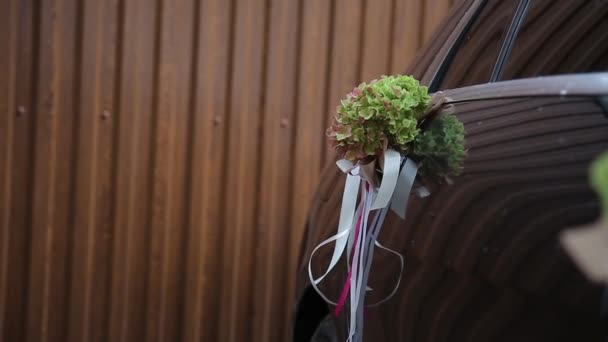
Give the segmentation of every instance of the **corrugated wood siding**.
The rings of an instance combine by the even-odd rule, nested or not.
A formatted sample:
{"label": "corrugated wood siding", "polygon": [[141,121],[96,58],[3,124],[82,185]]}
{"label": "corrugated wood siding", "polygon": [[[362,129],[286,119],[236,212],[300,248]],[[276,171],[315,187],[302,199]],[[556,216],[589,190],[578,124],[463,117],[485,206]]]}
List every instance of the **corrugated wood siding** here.
{"label": "corrugated wood siding", "polygon": [[293,308],[295,266],[307,208],[325,161],[332,157],[325,146],[324,129],[339,98],[360,81],[404,71],[416,51],[446,13],[451,1],[391,0],[231,0],[82,0],[2,0],[0,15],[0,327],[1,341],[285,341]]}

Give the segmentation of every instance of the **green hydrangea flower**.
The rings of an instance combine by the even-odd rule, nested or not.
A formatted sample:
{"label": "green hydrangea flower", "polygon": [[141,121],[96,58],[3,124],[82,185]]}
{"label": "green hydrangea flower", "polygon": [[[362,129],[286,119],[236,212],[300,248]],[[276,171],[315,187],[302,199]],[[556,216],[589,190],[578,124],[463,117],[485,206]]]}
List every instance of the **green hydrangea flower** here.
{"label": "green hydrangea flower", "polygon": [[424,177],[441,178],[460,174],[462,170],[462,163],[466,155],[464,144],[464,126],[454,115],[437,117],[424,132],[418,135],[412,146],[412,154],[421,159],[421,164],[418,172]]}
{"label": "green hydrangea flower", "polygon": [[352,161],[368,161],[379,155],[388,147],[406,154],[420,163],[419,172],[422,176],[437,179],[459,174],[462,169],[462,163],[466,153],[464,146],[464,126],[456,117],[448,115],[436,117],[425,131],[421,131],[419,124],[430,109],[431,96],[429,96],[427,87],[423,86],[415,79],[409,76],[396,75],[394,76],[385,76],[368,84],[362,83],[344,98],[337,108],[333,123],[327,132],[331,145],[338,151],[339,156]]}
{"label": "green hydrangea flower", "polygon": [[379,80],[374,80],[368,84],[362,83],[343,99],[337,109],[333,125],[329,128],[327,133],[331,143],[343,157],[353,161],[363,159],[380,154],[387,145],[404,152],[408,151],[408,144],[414,141],[419,132],[418,121],[429,107],[430,99],[427,87],[423,86],[415,79],[409,76],[396,75],[394,76],[384,76]]}

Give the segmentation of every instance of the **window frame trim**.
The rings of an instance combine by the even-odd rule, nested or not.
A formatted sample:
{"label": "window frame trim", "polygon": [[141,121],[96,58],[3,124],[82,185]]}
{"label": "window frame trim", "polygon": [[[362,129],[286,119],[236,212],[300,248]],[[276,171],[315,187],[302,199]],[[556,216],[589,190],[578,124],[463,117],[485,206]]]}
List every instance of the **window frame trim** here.
{"label": "window frame trim", "polygon": [[457,88],[444,91],[444,95],[449,98],[448,104],[453,104],[471,101],[497,99],[519,98],[524,97],[528,98],[533,97],[558,96],[564,97],[579,96],[586,96],[593,97],[608,96],[608,72],[597,72],[595,73],[589,73],[547,76],[509,80]]}
{"label": "window frame trim", "polygon": [[454,29],[436,55],[421,78],[421,83],[428,84],[429,92],[433,92],[437,91],[438,84],[443,78],[447,68],[451,63],[456,52],[460,47],[467,33],[481,12],[488,0],[474,0],[464,14]]}
{"label": "window frame trim", "polygon": [[501,45],[498,56],[495,61],[494,67],[490,76],[489,83],[493,83],[499,81],[502,76],[504,68],[509,57],[510,57],[511,51],[516,41],[532,0],[521,0],[516,9],[506,34]]}

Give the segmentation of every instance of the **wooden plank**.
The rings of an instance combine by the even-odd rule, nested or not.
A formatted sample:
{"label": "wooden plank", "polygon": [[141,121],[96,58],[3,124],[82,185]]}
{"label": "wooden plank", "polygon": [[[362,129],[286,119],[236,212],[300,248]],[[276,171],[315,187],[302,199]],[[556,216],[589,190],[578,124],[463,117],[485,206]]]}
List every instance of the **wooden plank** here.
{"label": "wooden plank", "polygon": [[158,24],[156,20],[156,6],[145,0],[122,2],[119,18],[120,34],[118,77],[119,97],[116,101],[117,132],[116,137],[116,166],[114,180],[114,238],[112,262],[112,281],[109,332],[109,340],[126,342],[144,340],[145,330],[147,260],[149,256],[149,230],[151,185],[152,181],[150,173],[152,164],[150,143],[152,138],[151,116],[153,105],[154,63],[155,53],[155,34]]}
{"label": "wooden plank", "polygon": [[390,69],[392,74],[403,74],[413,60],[414,56],[422,44],[421,39],[422,20],[421,13],[425,2],[419,0],[399,1],[395,0],[395,10],[393,14],[394,22],[391,42],[393,43]]}
{"label": "wooden plank", "polygon": [[364,14],[365,18],[365,28],[363,34],[361,77],[362,81],[368,82],[381,76],[390,73],[390,61],[393,41],[391,33],[392,29],[393,13],[393,0],[374,0],[376,1],[366,3]]}
{"label": "wooden plank", "polygon": [[221,272],[221,250],[222,220],[221,201],[224,197],[225,172],[224,168],[226,125],[227,118],[226,105],[230,73],[230,41],[232,26],[232,2],[221,0],[203,0],[195,13],[197,26],[195,37],[197,45],[193,53],[195,60],[194,81],[192,105],[193,119],[191,135],[191,172],[189,178],[191,193],[187,242],[187,261],[184,324],[184,341],[218,341],[218,333],[220,304],[219,295],[222,286],[216,276]]}
{"label": "wooden plank", "polygon": [[282,339],[286,325],[278,324],[284,317],[281,309],[285,302],[286,289],[284,280],[287,275],[286,263],[284,261],[289,233],[289,204],[292,167],[295,160],[292,149],[293,135],[297,127],[293,127],[296,92],[297,50],[299,18],[299,0],[276,0],[270,2],[269,33],[267,44],[267,60],[265,96],[265,105],[263,115],[263,123],[260,188],[258,200],[257,223],[259,229],[249,234],[255,234],[255,253],[256,269],[253,288],[255,292],[252,341],[278,341]]}
{"label": "wooden plank", "polygon": [[[293,315],[293,308],[291,304],[295,298],[295,284],[300,245],[304,230],[304,226],[313,194],[319,181],[319,173],[322,166],[322,157],[319,152],[325,147],[325,136],[327,93],[326,88],[329,70],[328,65],[328,52],[330,48],[331,36],[330,26],[332,2],[324,0],[301,1],[302,2],[298,72],[297,99],[294,122],[295,128],[293,155],[294,159],[294,167],[291,172],[293,177],[291,193],[291,206],[290,213],[291,219],[285,228],[289,235],[288,262],[287,266],[286,285],[287,290],[283,317],[288,318],[288,325]],[[291,329],[287,329],[283,339],[288,341],[291,337]]]}
{"label": "wooden plank", "polygon": [[69,245],[69,236],[73,183],[73,170],[71,166],[73,155],[73,105],[75,88],[73,68],[75,60],[76,5],[72,2],[47,1],[41,3],[39,32],[40,38],[38,46],[39,59],[37,64],[39,81],[37,83],[35,110],[35,159],[34,163],[32,228],[28,304],[27,341],[65,340],[66,336],[64,320],[66,313],[65,301],[67,286],[67,261]]}
{"label": "wooden plank", "polygon": [[118,120],[117,113],[117,92],[119,88],[117,75],[118,67],[117,57],[119,37],[119,0],[104,1],[103,31],[103,56],[99,62],[101,91],[99,97],[100,122],[98,126],[97,139],[96,165],[98,169],[95,176],[96,187],[94,233],[92,243],[95,247],[93,253],[92,275],[90,295],[91,311],[88,335],[91,341],[102,342],[110,340],[108,333],[108,320],[110,316],[110,294],[113,276],[112,269],[112,241],[115,234],[113,225],[114,215],[113,209],[115,189],[113,180],[115,176],[116,156],[115,152]]}
{"label": "wooden plank", "polygon": [[73,270],[70,300],[70,323],[69,340],[74,341],[87,340],[90,309],[90,298],[87,294],[91,287],[90,281],[91,277],[92,251],[94,247],[92,241],[93,220],[95,207],[94,199],[96,188],[94,181],[97,165],[95,165],[97,148],[97,123],[99,108],[99,85],[100,71],[97,66],[100,53],[99,20],[100,8],[89,2],[84,4],[83,13],[83,36],[88,38],[82,40],[82,48],[79,52],[82,63],[80,67],[81,79],[81,100],[78,106],[79,119],[77,133],[76,180],[76,200],[74,210],[74,240],[79,242],[74,245],[73,257],[71,261]]}
{"label": "wooden plank", "polygon": [[10,176],[11,189],[9,226],[11,227],[8,257],[8,275],[5,302],[2,308],[4,319],[3,324],[2,339],[8,341],[25,341],[26,312],[28,292],[27,284],[29,271],[29,242],[31,223],[32,155],[33,126],[34,76],[33,64],[36,59],[33,48],[36,34],[34,16],[36,9],[31,1],[18,1],[17,14],[17,36],[15,72],[15,112],[9,111],[10,115],[14,112],[11,166]]}
{"label": "wooden plank", "polygon": [[263,63],[266,10],[264,0],[254,0],[243,2],[236,1],[232,68],[228,125],[230,136],[227,140],[228,154],[225,170],[226,175],[223,224],[219,227],[224,230],[222,272],[218,279],[222,285],[220,315],[220,331],[218,340],[230,342],[248,340],[251,333],[251,312],[253,269],[253,243],[263,231],[256,222],[255,210],[261,162],[259,156],[261,99],[263,92]]}
{"label": "wooden plank", "polygon": [[7,305],[7,297],[9,289],[9,253],[11,233],[10,218],[10,207],[12,191],[11,178],[13,139],[13,120],[17,112],[15,103],[17,35],[18,26],[17,21],[17,4],[14,0],[4,4],[4,9],[0,15],[0,113],[4,113],[0,117],[0,333],[5,330],[5,309]]}
{"label": "wooden plank", "polygon": [[441,23],[445,18],[451,6],[451,0],[429,0],[424,2],[425,10],[424,8],[423,28],[422,26],[423,32],[422,36],[423,44],[428,41],[435,31],[438,30]]}
{"label": "wooden plank", "polygon": [[113,150],[112,139],[115,121],[112,115],[114,92],[114,66],[116,51],[116,20],[118,1],[105,2],[87,1],[82,5],[83,24],[80,55],[81,60],[80,73],[81,94],[78,106],[79,123],[77,134],[76,180],[74,218],[74,248],[72,256],[72,275],[70,292],[69,341],[106,341],[107,337],[105,322],[109,307],[106,295],[109,290],[110,271],[111,201],[111,155]]}
{"label": "wooden plank", "polygon": [[[364,2],[363,0],[334,0],[333,21],[333,33],[331,49],[330,73],[330,77],[328,93],[326,117],[326,127],[328,127],[332,119],[336,107],[341,99],[357,85],[361,79],[360,71],[361,59],[361,38],[365,28],[362,25]],[[324,144],[320,152],[325,162],[328,163],[333,161],[335,157],[334,153]]]}
{"label": "wooden plank", "polygon": [[150,236],[151,240],[148,276],[146,335],[146,341],[176,341],[181,340],[180,326],[183,300],[183,286],[185,267],[183,260],[185,253],[184,244],[186,217],[189,193],[186,186],[186,154],[188,146],[190,119],[191,68],[192,62],[193,0],[179,0],[177,1],[162,1],[160,11],[160,36],[158,50],[159,56],[155,66],[158,73],[154,86],[156,87],[154,111],[153,156],[152,211]]}

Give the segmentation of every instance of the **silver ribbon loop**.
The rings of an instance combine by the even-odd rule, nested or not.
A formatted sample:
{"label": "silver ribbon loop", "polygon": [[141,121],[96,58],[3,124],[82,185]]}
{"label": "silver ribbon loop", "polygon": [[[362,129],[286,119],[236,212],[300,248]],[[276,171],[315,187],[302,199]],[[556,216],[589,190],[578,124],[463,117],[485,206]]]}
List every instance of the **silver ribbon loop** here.
{"label": "silver ribbon loop", "polygon": [[317,285],[324,279],[335,266],[339,260],[345,248],[353,223],[355,215],[357,198],[358,194],[360,178],[347,173],[347,177],[342,200],[342,204],[337,234],[321,243],[313,252],[317,250],[320,247],[335,240],[336,241],[332,258],[325,273],[317,279],[312,279],[312,274],[309,261],[309,274],[311,277],[311,282]]}
{"label": "silver ribbon loop", "polygon": [[372,205],[371,210],[375,210],[383,208],[387,206],[391,200],[397,184],[399,175],[399,169],[401,160],[401,156],[396,150],[389,149],[384,152],[384,158],[383,173],[381,183],[378,189],[377,197]]}
{"label": "silver ribbon loop", "polygon": [[418,171],[418,165],[410,159],[406,159],[398,178],[396,186],[396,190],[392,198],[391,209],[399,216],[403,219],[405,219],[406,210],[409,197],[412,188]]}
{"label": "silver ribbon loop", "polygon": [[[309,278],[313,287],[326,302],[335,305],[339,305],[327,297],[317,286],[334,268],[345,250],[354,251],[352,263],[352,276],[350,280],[350,318],[349,341],[358,341],[362,339],[362,310],[364,303],[365,293],[371,289],[367,286],[368,278],[375,246],[397,256],[400,262],[400,273],[397,283],[390,294],[385,298],[370,306],[376,306],[390,299],[398,290],[404,266],[404,260],[402,255],[381,245],[377,240],[382,225],[390,205],[390,209],[403,219],[405,218],[409,196],[414,184],[418,169],[418,165],[410,159],[406,158],[401,168],[401,153],[391,149],[387,149],[384,154],[382,169],[382,178],[378,187],[374,188],[370,181],[360,175],[362,166],[343,159],[336,162],[341,171],[347,175],[343,195],[337,234],[323,241],[312,251],[308,265]],[[314,278],[311,265],[313,257],[319,249],[335,241],[333,254],[327,269],[320,277]],[[362,182],[368,182],[370,186],[369,193],[365,191],[362,201],[357,207],[357,200],[360,186]],[[362,226],[360,230],[360,240],[354,241],[356,219],[360,213],[362,217]],[[382,209],[375,218],[368,233],[367,224],[370,211]],[[428,196],[429,192],[425,187],[416,189],[420,197]],[[350,252],[347,252],[347,259],[350,266]]]}

